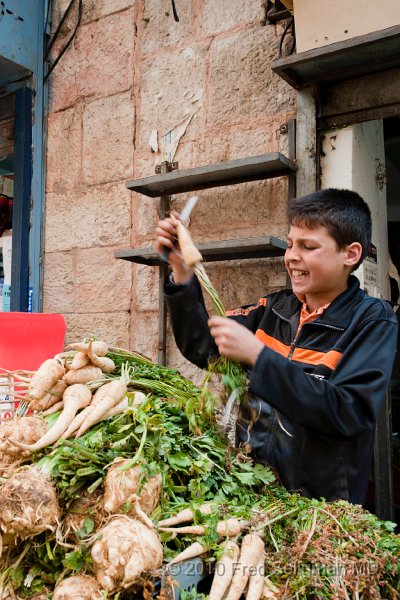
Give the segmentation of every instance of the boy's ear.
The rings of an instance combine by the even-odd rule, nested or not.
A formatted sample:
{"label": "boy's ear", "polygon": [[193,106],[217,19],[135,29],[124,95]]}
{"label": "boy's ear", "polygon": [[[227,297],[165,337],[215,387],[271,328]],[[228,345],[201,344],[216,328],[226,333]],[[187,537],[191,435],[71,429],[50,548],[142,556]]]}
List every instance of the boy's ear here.
{"label": "boy's ear", "polygon": [[345,259],[344,264],[347,266],[352,266],[356,265],[359,261],[361,257],[362,253],[362,245],[358,242],[354,242],[346,246],[345,253]]}

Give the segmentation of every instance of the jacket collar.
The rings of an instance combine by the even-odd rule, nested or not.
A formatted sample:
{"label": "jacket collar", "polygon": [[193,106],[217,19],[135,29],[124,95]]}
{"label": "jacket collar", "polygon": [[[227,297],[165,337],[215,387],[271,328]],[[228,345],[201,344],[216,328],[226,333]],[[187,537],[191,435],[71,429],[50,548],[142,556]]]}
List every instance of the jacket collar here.
{"label": "jacket collar", "polygon": [[[364,293],[360,288],[359,280],[354,275],[350,275],[348,282],[348,288],[331,302],[322,315],[317,318],[313,323],[322,323],[336,327],[346,328],[349,324],[354,307],[359,303]],[[293,314],[301,309],[302,303],[293,292],[275,304],[275,310],[279,315],[288,320],[293,317]]]}

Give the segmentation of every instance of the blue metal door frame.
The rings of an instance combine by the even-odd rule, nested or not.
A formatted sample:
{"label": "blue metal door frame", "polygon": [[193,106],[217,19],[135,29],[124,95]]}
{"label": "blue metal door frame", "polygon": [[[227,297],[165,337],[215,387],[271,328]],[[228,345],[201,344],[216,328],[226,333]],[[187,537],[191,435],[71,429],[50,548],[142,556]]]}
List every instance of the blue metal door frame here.
{"label": "blue metal door frame", "polygon": [[41,266],[43,222],[45,190],[44,169],[44,138],[45,108],[47,100],[47,91],[43,83],[45,22],[49,0],[3,0],[0,6],[0,85],[9,91],[15,91],[16,96],[15,155],[16,161],[13,227],[12,283],[11,292],[11,310],[30,311],[37,312],[41,310],[41,285],[42,273]]}
{"label": "blue metal door frame", "polygon": [[28,312],[29,307],[29,237],[30,205],[32,174],[32,90],[25,86],[16,90],[15,99],[14,157],[14,195],[12,225],[13,249],[11,271],[11,288],[10,311]]}

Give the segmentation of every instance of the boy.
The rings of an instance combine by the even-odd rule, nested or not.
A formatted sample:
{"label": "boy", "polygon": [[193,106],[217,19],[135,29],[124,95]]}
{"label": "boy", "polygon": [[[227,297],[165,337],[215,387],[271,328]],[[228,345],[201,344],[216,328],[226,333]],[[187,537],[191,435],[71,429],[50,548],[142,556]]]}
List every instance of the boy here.
{"label": "boy", "polygon": [[[371,238],[371,215],[367,205],[355,191],[327,189],[291,201],[288,210],[290,226],[285,262],[293,288],[270,294],[253,304],[228,312],[228,319],[219,317],[208,318],[198,282],[177,252],[171,252],[169,257],[172,273],[164,286],[177,345],[186,358],[200,367],[206,367],[210,358],[218,353],[247,365],[251,403],[255,417],[247,427],[243,422],[239,428],[240,441],[250,441],[256,459],[275,468],[284,486],[308,497],[323,497],[328,501],[344,499],[361,505],[365,499],[373,449],[374,428],[387,390],[396,348],[397,324],[393,311],[385,301],[367,296],[360,288],[358,279],[351,274],[365,257]],[[157,250],[174,247],[175,216],[159,222],[157,229]]]}

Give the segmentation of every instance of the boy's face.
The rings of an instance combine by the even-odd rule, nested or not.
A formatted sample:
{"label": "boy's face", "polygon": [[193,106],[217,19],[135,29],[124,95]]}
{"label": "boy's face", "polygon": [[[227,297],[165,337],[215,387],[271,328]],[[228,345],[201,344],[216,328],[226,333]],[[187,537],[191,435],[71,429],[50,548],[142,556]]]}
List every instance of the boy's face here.
{"label": "boy's face", "polygon": [[291,279],[293,292],[304,295],[309,309],[313,310],[331,301],[346,289],[348,277],[353,265],[358,261],[361,246],[357,243],[351,244],[343,250],[338,249],[336,242],[325,227],[320,225],[312,229],[305,226],[297,226],[291,225],[288,237],[288,247],[285,254],[285,264]]}

